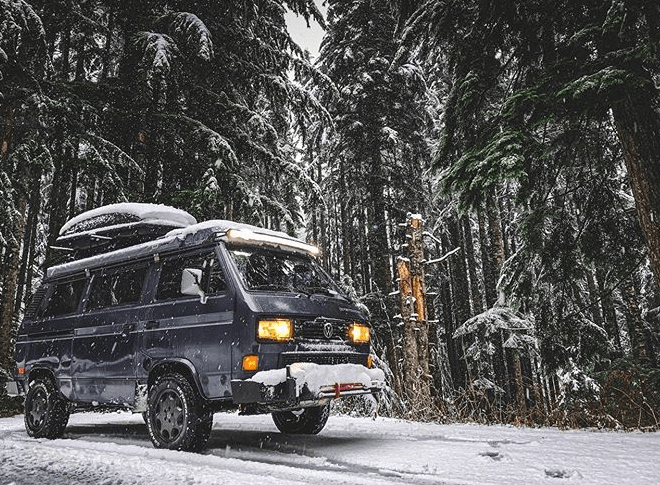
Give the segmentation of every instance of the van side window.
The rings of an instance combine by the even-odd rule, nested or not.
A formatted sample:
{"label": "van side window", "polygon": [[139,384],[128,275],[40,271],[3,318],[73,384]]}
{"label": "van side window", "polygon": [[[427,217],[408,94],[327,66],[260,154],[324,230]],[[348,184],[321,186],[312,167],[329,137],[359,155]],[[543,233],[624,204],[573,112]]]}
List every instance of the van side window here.
{"label": "van side window", "polygon": [[181,294],[181,276],[185,268],[192,268],[202,270],[202,275],[201,288],[208,296],[226,291],[227,287],[225,277],[215,253],[211,250],[201,254],[179,256],[179,257],[163,260],[159,283],[156,298],[158,300],[164,300],[176,298],[183,298],[187,296]]}
{"label": "van side window", "polygon": [[56,284],[55,288],[50,297],[44,311],[43,316],[54,316],[74,313],[78,306],[86,281],[85,279],[76,279],[78,280],[64,282]]}
{"label": "van side window", "polygon": [[141,296],[143,283],[145,278],[147,267],[135,267],[130,269],[125,268],[117,272],[106,274],[95,275],[92,282],[92,287],[87,308],[89,310],[93,310],[138,302]]}

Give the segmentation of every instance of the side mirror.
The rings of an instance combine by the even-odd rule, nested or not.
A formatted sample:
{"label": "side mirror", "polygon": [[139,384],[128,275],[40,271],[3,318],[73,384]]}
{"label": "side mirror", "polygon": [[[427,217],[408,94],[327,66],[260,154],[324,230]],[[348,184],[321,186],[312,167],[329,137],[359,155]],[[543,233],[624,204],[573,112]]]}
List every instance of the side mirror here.
{"label": "side mirror", "polygon": [[207,297],[202,289],[200,285],[202,278],[202,270],[194,268],[185,268],[182,273],[181,282],[181,294],[187,295],[200,296],[200,303],[205,304],[207,301]]}

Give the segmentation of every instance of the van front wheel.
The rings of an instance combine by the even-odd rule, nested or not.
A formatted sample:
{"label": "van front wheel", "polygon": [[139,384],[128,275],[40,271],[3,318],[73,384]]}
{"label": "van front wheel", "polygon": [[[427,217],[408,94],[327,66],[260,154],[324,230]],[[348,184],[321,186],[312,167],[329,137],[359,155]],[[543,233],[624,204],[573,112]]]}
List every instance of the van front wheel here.
{"label": "van front wheel", "polygon": [[212,414],[207,408],[203,400],[192,387],[188,380],[178,374],[168,374],[159,378],[149,390],[148,401],[148,409],[146,413],[146,421],[151,440],[156,448],[163,448],[175,450],[198,451],[204,448],[210,435],[212,424]]}
{"label": "van front wheel", "polygon": [[271,413],[273,420],[277,428],[284,434],[317,434],[323,429],[327,422],[330,410],[330,404],[322,406],[306,408],[294,411],[280,411]]}
{"label": "van front wheel", "polygon": [[69,412],[67,403],[65,399],[61,394],[52,380],[45,378],[37,378],[30,385],[25,400],[25,425],[28,435],[35,438],[47,438],[51,439],[58,438],[62,436],[67,425],[69,417]]}

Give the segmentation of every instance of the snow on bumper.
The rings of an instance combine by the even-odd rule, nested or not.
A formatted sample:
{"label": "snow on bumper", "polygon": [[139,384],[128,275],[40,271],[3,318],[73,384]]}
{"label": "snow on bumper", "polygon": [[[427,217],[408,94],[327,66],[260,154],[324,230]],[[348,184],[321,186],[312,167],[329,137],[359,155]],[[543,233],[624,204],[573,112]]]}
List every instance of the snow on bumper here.
{"label": "snow on bumper", "polygon": [[352,395],[375,393],[380,392],[384,385],[384,372],[379,369],[369,369],[363,365],[352,364],[321,365],[313,363],[294,363],[285,368],[259,372],[248,380],[232,380],[232,393],[234,402],[238,404],[298,403],[315,402]]}

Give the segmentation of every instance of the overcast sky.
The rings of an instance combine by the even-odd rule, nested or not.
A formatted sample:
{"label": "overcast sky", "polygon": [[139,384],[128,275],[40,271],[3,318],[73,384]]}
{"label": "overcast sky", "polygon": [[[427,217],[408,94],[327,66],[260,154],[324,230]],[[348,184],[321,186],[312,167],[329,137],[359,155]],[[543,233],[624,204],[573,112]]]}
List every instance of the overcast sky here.
{"label": "overcast sky", "polygon": [[[319,48],[324,33],[323,29],[314,20],[310,19],[310,26],[308,29],[305,19],[288,11],[285,18],[292,38],[304,49],[309,51],[313,59],[318,58]],[[324,17],[327,12],[327,6],[321,5],[321,1],[317,0],[317,4]]]}

